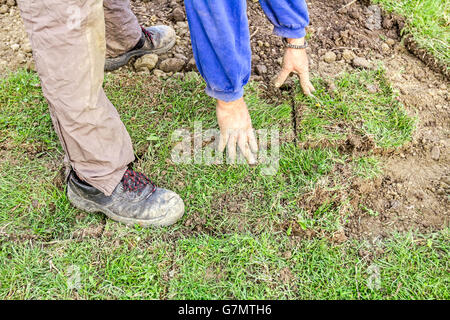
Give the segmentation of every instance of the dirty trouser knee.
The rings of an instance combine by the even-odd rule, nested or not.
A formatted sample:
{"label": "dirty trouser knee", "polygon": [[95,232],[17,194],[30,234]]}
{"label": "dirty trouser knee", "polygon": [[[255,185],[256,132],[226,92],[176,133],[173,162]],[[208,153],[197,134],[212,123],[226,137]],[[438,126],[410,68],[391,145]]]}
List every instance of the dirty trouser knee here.
{"label": "dirty trouser knee", "polygon": [[112,192],[120,181],[129,163],[134,160],[131,140],[116,110],[104,93],[102,86],[106,45],[103,6],[102,0],[18,0],[19,8],[31,42],[37,71],[40,77],[43,93],[48,102],[53,123],[69,162],[79,177],[108,195]]}
{"label": "dirty trouser knee", "polygon": [[[251,55],[250,42],[245,0],[184,0],[189,25],[193,52],[197,67],[207,84],[206,93],[215,98],[226,101],[232,101],[242,97],[244,85],[249,81],[251,66]],[[305,28],[309,22],[307,7],[305,0],[260,0],[261,6],[269,20],[274,26],[274,34],[289,38],[300,38],[305,36]]]}
{"label": "dirty trouser knee", "polygon": [[134,47],[141,38],[142,32],[139,24],[137,18],[131,10],[130,1],[128,0],[103,0],[106,36],[106,57],[115,57],[128,51]]}

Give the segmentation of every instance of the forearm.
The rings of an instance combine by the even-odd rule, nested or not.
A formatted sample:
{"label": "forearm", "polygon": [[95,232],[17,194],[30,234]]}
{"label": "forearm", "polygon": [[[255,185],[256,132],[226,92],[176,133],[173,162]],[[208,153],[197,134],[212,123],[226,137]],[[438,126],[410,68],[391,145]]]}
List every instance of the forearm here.
{"label": "forearm", "polygon": [[269,20],[274,26],[274,34],[282,37],[295,39],[298,38],[303,38],[306,34],[305,29],[309,22],[309,18],[307,6],[305,0],[260,0],[260,4]]}

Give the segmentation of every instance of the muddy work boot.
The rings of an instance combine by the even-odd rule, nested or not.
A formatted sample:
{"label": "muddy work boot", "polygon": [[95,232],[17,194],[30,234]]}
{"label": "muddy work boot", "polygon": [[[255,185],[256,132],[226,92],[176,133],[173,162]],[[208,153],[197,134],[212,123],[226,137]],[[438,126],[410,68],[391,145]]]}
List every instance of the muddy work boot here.
{"label": "muddy work boot", "polygon": [[157,54],[165,53],[173,47],[176,41],[176,35],[174,29],[168,26],[161,25],[145,28],[141,26],[142,34],[141,38],[134,48],[125,53],[114,58],[106,58],[104,71],[113,71],[127,64],[132,57],[139,57],[143,55],[152,53]]}
{"label": "muddy work boot", "polygon": [[80,180],[73,171],[69,174],[67,192],[70,202],[76,207],[90,213],[101,212],[110,218],[128,225],[138,224],[144,227],[149,226],[167,226],[172,224],[181,218],[184,212],[184,205],[183,201],[176,193],[162,188],[157,188],[144,174],[128,169],[120,182],[113,192],[111,196],[105,196],[102,192],[90,185]]}

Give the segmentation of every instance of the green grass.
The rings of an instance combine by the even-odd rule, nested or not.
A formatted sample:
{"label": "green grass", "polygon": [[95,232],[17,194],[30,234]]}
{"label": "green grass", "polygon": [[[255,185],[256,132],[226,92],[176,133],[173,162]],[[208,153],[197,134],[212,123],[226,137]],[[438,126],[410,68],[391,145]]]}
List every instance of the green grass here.
{"label": "green grass", "polygon": [[[379,174],[382,166],[372,155],[351,156],[340,152],[337,147],[298,148],[295,139],[290,102],[267,103],[256,84],[250,85],[246,98],[256,129],[280,128],[280,160],[273,175],[264,174],[267,164],[249,166],[245,164],[227,165],[177,164],[170,160],[174,142],[171,134],[180,127],[192,131],[200,120],[203,129],[216,128],[214,101],[203,93],[204,84],[198,79],[183,81],[171,79],[152,86],[145,77],[134,74],[109,75],[105,82],[105,90],[118,110],[134,142],[137,158],[134,167],[149,174],[157,184],[175,190],[186,202],[186,214],[180,222],[169,228],[126,227],[101,216],[83,213],[68,203],[61,175],[63,154],[53,130],[36,74],[19,71],[0,81],[0,298],[9,299],[79,298],[142,299],[202,299],[223,298],[256,299],[272,298],[277,299],[393,299],[448,299],[448,230],[429,235],[400,234],[375,246],[365,241],[350,240],[338,245],[328,240],[345,225],[348,213],[346,201],[332,195],[348,187],[348,181],[340,176],[335,167],[345,167],[356,177],[373,178]],[[314,133],[311,123],[315,118],[333,124],[333,117],[350,132],[362,136],[371,134],[380,146],[396,146],[408,141],[413,121],[405,115],[384,80],[382,71],[372,75],[363,72],[345,76],[337,82],[343,91],[350,90],[358,99],[339,93],[332,96],[319,86],[318,99],[325,108],[317,109],[314,102],[300,96],[296,100],[305,105],[304,132],[296,139],[304,139]],[[319,188],[329,193],[330,197],[319,199],[310,207],[304,203]],[[364,89],[363,82],[381,83],[381,91],[372,95]],[[325,139],[338,134],[327,126],[317,127]],[[380,287],[372,288],[373,266],[379,269]],[[316,234],[316,238],[309,240],[298,238],[299,230]],[[387,121],[389,115],[397,117],[395,121]],[[350,101],[348,112],[343,110]]]}
{"label": "green grass", "polygon": [[378,3],[389,12],[393,11],[405,17],[406,21],[405,31],[410,33],[421,47],[430,51],[437,59],[441,61],[450,69],[450,5],[448,1],[444,0],[373,0],[374,3]]}
{"label": "green grass", "polygon": [[377,176],[382,172],[379,161],[377,158],[371,156],[369,157],[357,157],[357,158],[353,160],[354,170],[354,171],[356,175],[364,178],[369,179],[373,178]]}
{"label": "green grass", "polygon": [[264,233],[257,236],[241,234],[214,237],[206,235],[184,238],[171,242],[159,240],[148,241],[136,235],[124,237],[115,236],[111,239],[90,239],[80,242],[63,242],[50,245],[39,244],[3,242],[0,248],[0,297],[4,299],[53,299],[57,298],[110,299],[313,299],[448,299],[448,230],[422,237],[415,237],[410,234],[399,235],[390,240],[377,243],[350,241],[340,245],[333,245],[325,240],[291,242],[288,238],[275,236]]}
{"label": "green grass", "polygon": [[[410,140],[411,134],[414,128],[414,119],[408,116],[403,106],[396,98],[391,87],[384,76],[384,71],[380,69],[375,71],[364,71],[353,73],[344,73],[334,80],[336,89],[330,93],[323,79],[313,79],[316,90],[315,97],[309,98],[300,93],[296,97],[297,107],[301,113],[301,118],[298,124],[300,141],[327,140],[331,141],[342,140],[350,135],[365,136],[373,139],[376,145],[383,147],[398,147]],[[368,88],[376,88],[374,93],[370,92]]]}

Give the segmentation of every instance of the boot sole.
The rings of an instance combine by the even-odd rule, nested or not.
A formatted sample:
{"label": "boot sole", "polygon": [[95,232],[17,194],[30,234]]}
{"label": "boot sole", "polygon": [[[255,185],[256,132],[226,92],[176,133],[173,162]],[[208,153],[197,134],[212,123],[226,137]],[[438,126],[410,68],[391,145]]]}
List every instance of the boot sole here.
{"label": "boot sole", "polygon": [[99,206],[98,204],[92,201],[84,199],[77,194],[68,186],[67,191],[68,198],[72,205],[81,210],[85,211],[89,213],[95,213],[99,212],[104,214],[111,219],[118,222],[131,226],[138,224],[143,227],[158,226],[169,226],[173,224],[179,220],[183,216],[184,212],[184,204],[182,201],[182,210],[180,210],[180,214],[168,216],[166,215],[162,217],[153,219],[140,219],[123,217],[116,214],[107,208]]}
{"label": "boot sole", "polygon": [[105,60],[105,64],[104,71],[112,71],[116,70],[125,65],[128,64],[129,60],[134,57],[138,57],[142,56],[146,54],[161,54],[166,52],[170,50],[175,44],[176,40],[174,38],[169,44],[164,47],[152,50],[150,49],[140,49],[128,52],[118,57],[114,58],[109,58]]}

